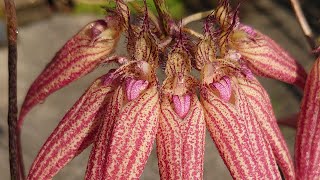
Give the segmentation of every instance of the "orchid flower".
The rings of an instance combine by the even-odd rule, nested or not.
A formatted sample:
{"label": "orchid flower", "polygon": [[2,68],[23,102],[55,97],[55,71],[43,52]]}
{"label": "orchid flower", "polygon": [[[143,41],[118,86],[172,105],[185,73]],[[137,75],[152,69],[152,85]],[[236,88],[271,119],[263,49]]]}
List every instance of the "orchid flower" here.
{"label": "orchid flower", "polygon": [[[294,166],[285,141],[278,127],[268,94],[254,75],[260,75],[280,80],[303,88],[305,84],[306,74],[303,68],[286,52],[268,37],[248,26],[240,24],[237,10],[232,11],[227,1],[221,1],[214,13],[210,15],[204,23],[204,38],[195,43],[171,18],[169,14],[159,20],[163,20],[164,27],[158,29],[154,21],[149,20],[147,7],[138,22],[132,22],[128,8],[123,1],[117,0],[115,9],[104,19],[89,24],[67,42],[31,86],[28,92],[20,114],[20,126],[28,111],[55,91],[92,71],[101,63],[117,62],[119,67],[110,71],[96,80],[66,114],[41,148],[30,169],[27,179],[52,179],[56,173],[91,144],[93,144],[84,179],[139,179],[156,140],[160,179],[203,179],[205,132],[207,128],[221,156],[234,179],[281,179],[281,171],[286,179],[295,179]],[[122,32],[126,33],[128,37],[127,45],[128,57],[110,56]],[[156,72],[158,69],[163,70],[166,76],[163,82],[159,82]],[[200,79],[191,75],[192,68],[198,70],[201,74]],[[163,1],[155,0],[157,7],[164,8]],[[160,16],[167,11],[160,11]]]}
{"label": "orchid flower", "polygon": [[246,62],[248,67],[257,75],[263,76],[279,80],[288,83],[293,84],[303,89],[307,75],[303,67],[298,63],[283,49],[269,37],[263,34],[257,30],[249,26],[240,23],[238,16],[238,10],[232,11],[228,1],[221,1],[221,2],[214,15],[215,19],[220,25],[221,30],[220,35],[219,42],[222,54],[226,53],[230,48],[235,50],[242,55],[242,60]]}

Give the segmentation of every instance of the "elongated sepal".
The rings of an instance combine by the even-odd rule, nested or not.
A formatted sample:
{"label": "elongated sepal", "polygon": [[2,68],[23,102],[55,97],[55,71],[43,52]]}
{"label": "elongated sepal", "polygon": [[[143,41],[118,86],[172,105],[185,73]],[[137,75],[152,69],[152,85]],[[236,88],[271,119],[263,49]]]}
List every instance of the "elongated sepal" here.
{"label": "elongated sepal", "polygon": [[303,89],[307,75],[303,67],[292,57],[283,49],[275,42],[272,39],[256,30],[248,26],[242,25],[240,31],[245,33],[244,37],[238,37],[236,36],[242,33],[237,32],[234,34],[233,41],[235,44],[234,48],[236,48],[241,54],[243,58],[241,59],[245,60],[250,68],[255,74],[275,79],[291,84],[293,84]]}
{"label": "elongated sepal", "polygon": [[[255,126],[251,122],[246,119],[243,119],[233,104],[227,103],[216,96],[210,87],[203,86],[201,90],[201,99],[205,112],[205,118],[207,126],[211,136],[212,137],[221,156],[234,179],[260,179],[265,177],[261,168],[261,164],[266,164],[262,161],[261,156],[256,154],[253,144],[258,143],[264,143],[260,138],[260,142],[256,142],[257,134],[259,132],[253,132],[247,128]],[[279,176],[279,171],[268,178]],[[271,169],[265,169],[269,171]]]}
{"label": "elongated sepal", "polygon": [[295,149],[295,157],[296,175],[298,179],[320,179],[320,142],[320,117],[319,113],[320,109],[320,103],[319,99],[320,89],[320,58],[318,58],[313,67],[308,77],[306,85],[304,91],[304,95],[301,106],[301,110],[299,116],[297,128],[296,142]]}
{"label": "elongated sepal", "polygon": [[120,25],[119,25],[117,16],[105,18],[108,20],[98,20],[88,24],[69,40],[57,53],[49,64],[45,68],[33,83],[28,91],[21,109],[18,125],[18,127],[21,127],[24,117],[34,106],[43,101],[52,93],[56,91],[92,71],[95,67],[106,59],[109,54],[113,52],[115,46],[118,41],[120,35],[121,29]]}
{"label": "elongated sepal", "polygon": [[286,179],[295,179],[294,168],[292,159],[283,136],[277,124],[277,121],[273,112],[272,106],[269,97],[267,93],[258,81],[254,78],[249,80],[243,79],[238,78],[237,81],[239,85],[240,90],[244,93],[247,98],[247,103],[251,108],[256,119],[262,131],[264,137],[271,147],[276,160]]}
{"label": "elongated sepal", "polygon": [[30,169],[29,174],[27,179],[50,179],[63,167],[84,149],[93,141],[98,130],[98,126],[101,121],[102,112],[105,107],[108,94],[112,92],[112,87],[108,84],[104,84],[105,75],[95,81],[85,93],[66,114],[42,147],[35,159]]}
{"label": "elongated sepal", "polygon": [[109,141],[110,144],[107,150],[104,178],[107,179],[139,179],[149,156],[151,152],[152,146],[156,136],[158,125],[158,118],[160,109],[159,100],[159,95],[156,86],[152,86],[147,89],[137,98],[129,102],[124,106],[115,123],[113,133]]}
{"label": "elongated sepal", "polygon": [[161,104],[161,112],[159,122],[159,127],[157,135],[157,147],[158,161],[161,179],[165,180],[168,179],[202,179],[203,173],[204,150],[205,134],[205,125],[203,109],[196,95],[191,95],[191,106],[189,111],[185,118],[181,118],[174,112],[168,96],[163,97]]}
{"label": "elongated sepal", "polygon": [[259,161],[257,170],[259,171],[259,176],[264,177],[268,179],[280,179],[280,175],[272,149],[269,142],[268,142],[267,138],[264,134],[264,129],[260,127],[259,121],[267,121],[264,117],[259,116],[259,115],[255,109],[258,107],[250,102],[246,92],[237,82],[234,78],[235,94],[235,104],[236,108],[241,116],[246,122],[246,129],[250,135],[249,137],[250,141],[251,148],[254,153],[253,157],[258,163]]}
{"label": "elongated sepal", "polygon": [[112,134],[114,124],[119,113],[122,107],[124,98],[124,94],[123,90],[120,86],[114,93],[110,99],[109,99],[105,109],[104,108],[103,116],[101,119],[101,121],[93,147],[91,151],[85,177],[85,179],[90,180],[96,180],[103,179],[103,177],[106,153],[110,137]]}

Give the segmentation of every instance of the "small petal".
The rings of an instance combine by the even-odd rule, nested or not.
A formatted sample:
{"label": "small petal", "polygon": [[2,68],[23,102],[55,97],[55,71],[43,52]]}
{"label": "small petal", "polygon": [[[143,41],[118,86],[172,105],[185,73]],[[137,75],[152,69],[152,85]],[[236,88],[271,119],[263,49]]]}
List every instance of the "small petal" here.
{"label": "small petal", "polygon": [[188,53],[183,47],[179,47],[182,46],[183,45],[177,45],[178,47],[174,48],[168,55],[168,59],[166,65],[165,72],[168,77],[173,77],[177,74],[180,74],[185,75],[190,73],[191,71],[191,61]]}
{"label": "small petal", "polygon": [[98,130],[98,126],[101,120],[102,113],[105,106],[107,95],[113,91],[112,87],[103,83],[105,76],[103,76],[95,81],[85,93],[74,105],[67,113],[45,143],[40,150],[30,169],[29,174],[27,179],[50,179],[63,167],[90,144],[93,140]]}
{"label": "small petal", "polygon": [[222,99],[227,102],[230,100],[231,94],[231,82],[229,77],[225,76],[218,82],[215,82],[211,84],[212,87],[217,89],[219,91],[221,99]]}
{"label": "small petal", "polygon": [[196,65],[197,69],[201,69],[207,64],[214,61],[216,58],[216,48],[212,39],[210,35],[206,35],[205,38],[198,43],[197,48],[195,52],[195,57]]}
{"label": "small petal", "polygon": [[119,40],[121,29],[117,23],[117,18],[112,18],[114,19],[109,18],[110,21],[98,20],[88,24],[69,40],[59,51],[33,83],[28,91],[21,109],[18,125],[19,129],[23,122],[25,116],[34,106],[43,101],[51,94],[90,72],[99,64],[105,60],[109,54],[113,52],[115,46]]}
{"label": "small petal", "polygon": [[202,179],[203,173],[204,150],[205,138],[205,125],[203,109],[196,95],[191,96],[191,107],[188,114],[184,118],[180,118],[173,110],[168,96],[162,97],[161,108],[161,112],[159,122],[159,127],[157,135],[157,147],[158,161],[161,179],[165,180],[170,179]]}
{"label": "small petal", "polygon": [[290,180],[291,179],[295,179],[294,168],[290,153],[287,147],[287,145],[281,132],[277,124],[277,121],[272,108],[271,102],[267,93],[258,81],[254,78],[249,81],[244,79],[238,79],[239,86],[246,95],[248,103],[250,104],[252,109],[261,128],[265,138],[271,146],[273,153],[275,156],[276,160],[280,167],[286,179]]}
{"label": "small petal", "polygon": [[127,48],[129,56],[130,56],[135,60],[144,60],[151,64],[155,67],[158,67],[158,49],[157,44],[155,40],[150,32],[150,30],[146,24],[144,23],[149,23],[145,21],[142,22],[145,24],[134,25],[130,24],[128,31],[128,39]]}
{"label": "small petal", "polygon": [[191,99],[190,95],[181,95],[183,96],[174,95],[173,98],[174,110],[177,114],[179,117],[183,119],[188,113],[190,109],[190,97]]}
{"label": "small petal", "polygon": [[241,54],[243,58],[242,59],[246,61],[248,65],[253,72],[258,75],[276,79],[290,84],[293,84],[303,89],[307,75],[303,67],[283,49],[275,42],[271,38],[248,26],[242,25],[240,30],[247,32],[245,40],[241,39],[237,40],[237,39],[234,40],[235,44],[234,46]]}
{"label": "small petal", "polygon": [[101,123],[92,149],[90,154],[89,161],[87,167],[85,179],[91,180],[95,180],[102,179],[104,170],[105,161],[106,153],[109,141],[109,139],[112,134],[114,124],[117,117],[122,107],[123,103],[123,89],[119,87],[114,93],[110,100],[109,100],[102,118],[101,119]]}
{"label": "small petal", "polygon": [[158,125],[158,118],[160,109],[159,100],[159,95],[156,86],[152,86],[146,90],[137,98],[129,102],[124,106],[115,123],[113,133],[109,141],[109,147],[107,148],[105,170],[103,178],[106,179],[139,179],[149,156],[151,152],[152,146],[156,136]]}
{"label": "small petal", "polygon": [[139,97],[140,93],[148,87],[148,81],[140,80],[136,80],[132,78],[128,78],[126,82],[126,92],[128,100],[130,101]]}
{"label": "small petal", "polygon": [[295,157],[296,173],[297,179],[320,179],[320,142],[320,114],[319,116],[320,108],[320,95],[320,58],[318,58],[313,67],[308,77],[306,85],[304,91],[304,95],[301,106],[301,110],[299,116],[297,128],[296,142],[295,149]]}
{"label": "small petal", "polygon": [[265,163],[256,158],[255,152],[252,149],[252,140],[251,136],[256,136],[256,134],[250,132],[247,128],[249,122],[243,119],[233,105],[234,104],[227,103],[223,101],[214,94],[210,87],[203,86],[201,90],[201,99],[205,112],[205,118],[208,129],[212,138],[213,139],[220,154],[231,174],[234,179],[260,179],[266,177],[261,175],[261,168],[259,171],[259,164]]}
{"label": "small petal", "polygon": [[245,76],[246,78],[250,80],[254,78],[254,76],[252,72],[246,65],[242,64],[241,65],[241,71]]}

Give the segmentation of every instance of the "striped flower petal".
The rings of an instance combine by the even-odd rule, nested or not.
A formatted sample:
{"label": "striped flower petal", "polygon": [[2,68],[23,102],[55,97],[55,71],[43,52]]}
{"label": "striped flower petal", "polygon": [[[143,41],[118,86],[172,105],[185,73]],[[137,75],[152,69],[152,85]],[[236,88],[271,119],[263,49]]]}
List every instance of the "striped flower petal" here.
{"label": "striped flower petal", "polygon": [[259,164],[264,162],[258,162],[252,149],[251,140],[250,136],[254,136],[247,128],[248,124],[247,120],[243,120],[236,109],[233,104],[227,103],[216,96],[212,90],[208,87],[203,86],[201,90],[201,99],[205,112],[205,118],[208,129],[212,138],[213,139],[220,154],[231,174],[234,179],[261,179],[259,168]]}
{"label": "striped flower petal", "polygon": [[241,39],[237,40],[236,37],[233,41],[235,42],[234,47],[236,49],[241,53],[242,59],[246,61],[248,65],[253,72],[258,75],[276,79],[290,84],[293,84],[303,89],[307,75],[303,67],[296,61],[283,49],[275,42],[271,38],[248,26],[242,25],[239,29],[245,33],[246,40]]}
{"label": "striped flower petal", "polygon": [[106,59],[109,54],[113,52],[115,46],[118,42],[121,30],[117,16],[113,17],[107,17],[106,20],[98,20],[88,24],[69,40],[59,51],[33,83],[30,88],[26,96],[22,106],[18,123],[18,127],[20,128],[23,122],[25,115],[37,104],[45,100],[47,96],[92,71],[95,67]]}
{"label": "striped flower petal", "polygon": [[103,172],[104,167],[107,148],[110,136],[112,135],[113,127],[116,119],[122,107],[123,103],[124,93],[123,95],[123,90],[120,86],[114,93],[113,95],[107,103],[105,112],[101,120],[102,121],[100,125],[99,130],[97,133],[93,147],[90,155],[86,173],[85,179],[92,180],[98,180],[102,179],[104,170]]}
{"label": "striped flower petal", "polygon": [[203,109],[196,95],[191,95],[191,106],[189,111],[185,118],[180,118],[178,114],[176,114],[170,101],[168,96],[162,98],[161,107],[161,112],[159,122],[159,127],[157,135],[157,152],[158,156],[160,173],[161,179],[202,179],[203,173],[204,146],[205,138],[205,125]]}
{"label": "striped flower petal", "polygon": [[29,180],[34,179],[50,179],[63,167],[84,149],[93,141],[98,129],[98,125],[101,119],[102,113],[106,103],[106,96],[113,91],[110,85],[104,83],[105,75],[96,80],[80,99],[75,104],[67,113],[45,143],[40,150],[30,169],[28,177]]}
{"label": "striped flower petal", "polygon": [[137,98],[129,102],[124,106],[115,123],[113,133],[109,141],[110,144],[107,150],[104,179],[138,179],[141,175],[148,158],[151,152],[152,146],[156,136],[158,125],[158,117],[160,109],[159,100],[159,96],[157,86],[153,85],[147,89]]}
{"label": "striped flower petal", "polygon": [[299,116],[297,130],[295,150],[295,157],[296,173],[297,179],[319,179],[320,177],[320,138],[320,103],[319,99],[320,91],[320,58],[318,58],[313,67],[309,75],[304,91],[304,96],[302,101],[301,110]]}
{"label": "striped flower petal", "polygon": [[[277,166],[276,161],[269,143],[265,138],[263,134],[263,130],[258,123],[260,117],[255,113],[254,109],[255,107],[249,101],[249,99],[243,89],[238,85],[235,80],[235,97],[236,101],[235,104],[237,109],[239,113],[242,117],[247,122],[246,129],[250,135],[249,137],[250,141],[250,147],[252,152],[254,153],[253,156],[258,163],[258,168],[259,176],[268,179],[281,179],[279,171]],[[266,119],[261,119],[264,120]]]}
{"label": "striped flower petal", "polygon": [[286,179],[290,180],[291,179],[295,179],[293,163],[287,145],[281,132],[277,124],[277,121],[273,112],[272,106],[269,97],[267,93],[261,85],[255,78],[251,78],[250,81],[243,79],[238,79],[239,86],[244,93],[245,93],[247,98],[250,105],[262,130],[264,136],[270,145],[275,156],[276,160],[282,171]]}

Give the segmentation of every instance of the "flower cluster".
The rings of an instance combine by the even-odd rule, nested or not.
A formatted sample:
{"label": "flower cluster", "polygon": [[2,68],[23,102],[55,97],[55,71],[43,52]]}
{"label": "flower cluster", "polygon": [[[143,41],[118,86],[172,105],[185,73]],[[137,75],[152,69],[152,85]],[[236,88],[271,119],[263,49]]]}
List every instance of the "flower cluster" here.
{"label": "flower cluster", "polygon": [[[54,92],[94,70],[97,66],[111,62],[119,63],[119,68],[111,70],[93,83],[67,113],[45,143],[31,166],[27,179],[50,179],[71,160],[91,144],[93,144],[86,172],[85,179],[139,179],[156,139],[159,168],[161,179],[202,179],[203,171],[205,132],[207,128],[233,178],[238,179],[281,179],[281,171],[285,179],[309,178],[319,177],[319,167],[315,166],[320,159],[311,153],[318,150],[319,143],[306,140],[307,136],[319,140],[318,135],[306,132],[312,128],[318,129],[317,122],[305,123],[304,119],[316,119],[304,116],[314,116],[313,112],[320,109],[307,109],[305,104],[299,121],[296,160],[297,174],[283,136],[280,131],[267,93],[257,80],[254,75],[269,77],[304,88],[306,83],[307,75],[303,68],[284,50],[271,39],[253,28],[240,23],[237,10],[232,10],[228,2],[223,0],[215,10],[205,19],[203,36],[195,40],[181,25],[173,21],[162,0],[154,0],[160,15],[156,22],[150,17],[146,7],[138,21],[132,21],[128,7],[123,1],[117,0],[115,9],[109,10],[106,18],[88,24],[67,42],[30,87],[20,113],[19,129],[26,114],[36,105]],[[314,108],[319,108],[318,98],[319,66],[317,65],[307,82],[307,92],[312,91],[304,100],[304,104],[312,103]],[[117,44],[122,32],[128,36],[127,49],[129,57],[110,56]],[[161,84],[156,75],[158,69],[165,71],[166,78]],[[193,68],[201,73],[199,79],[190,74]]]}

